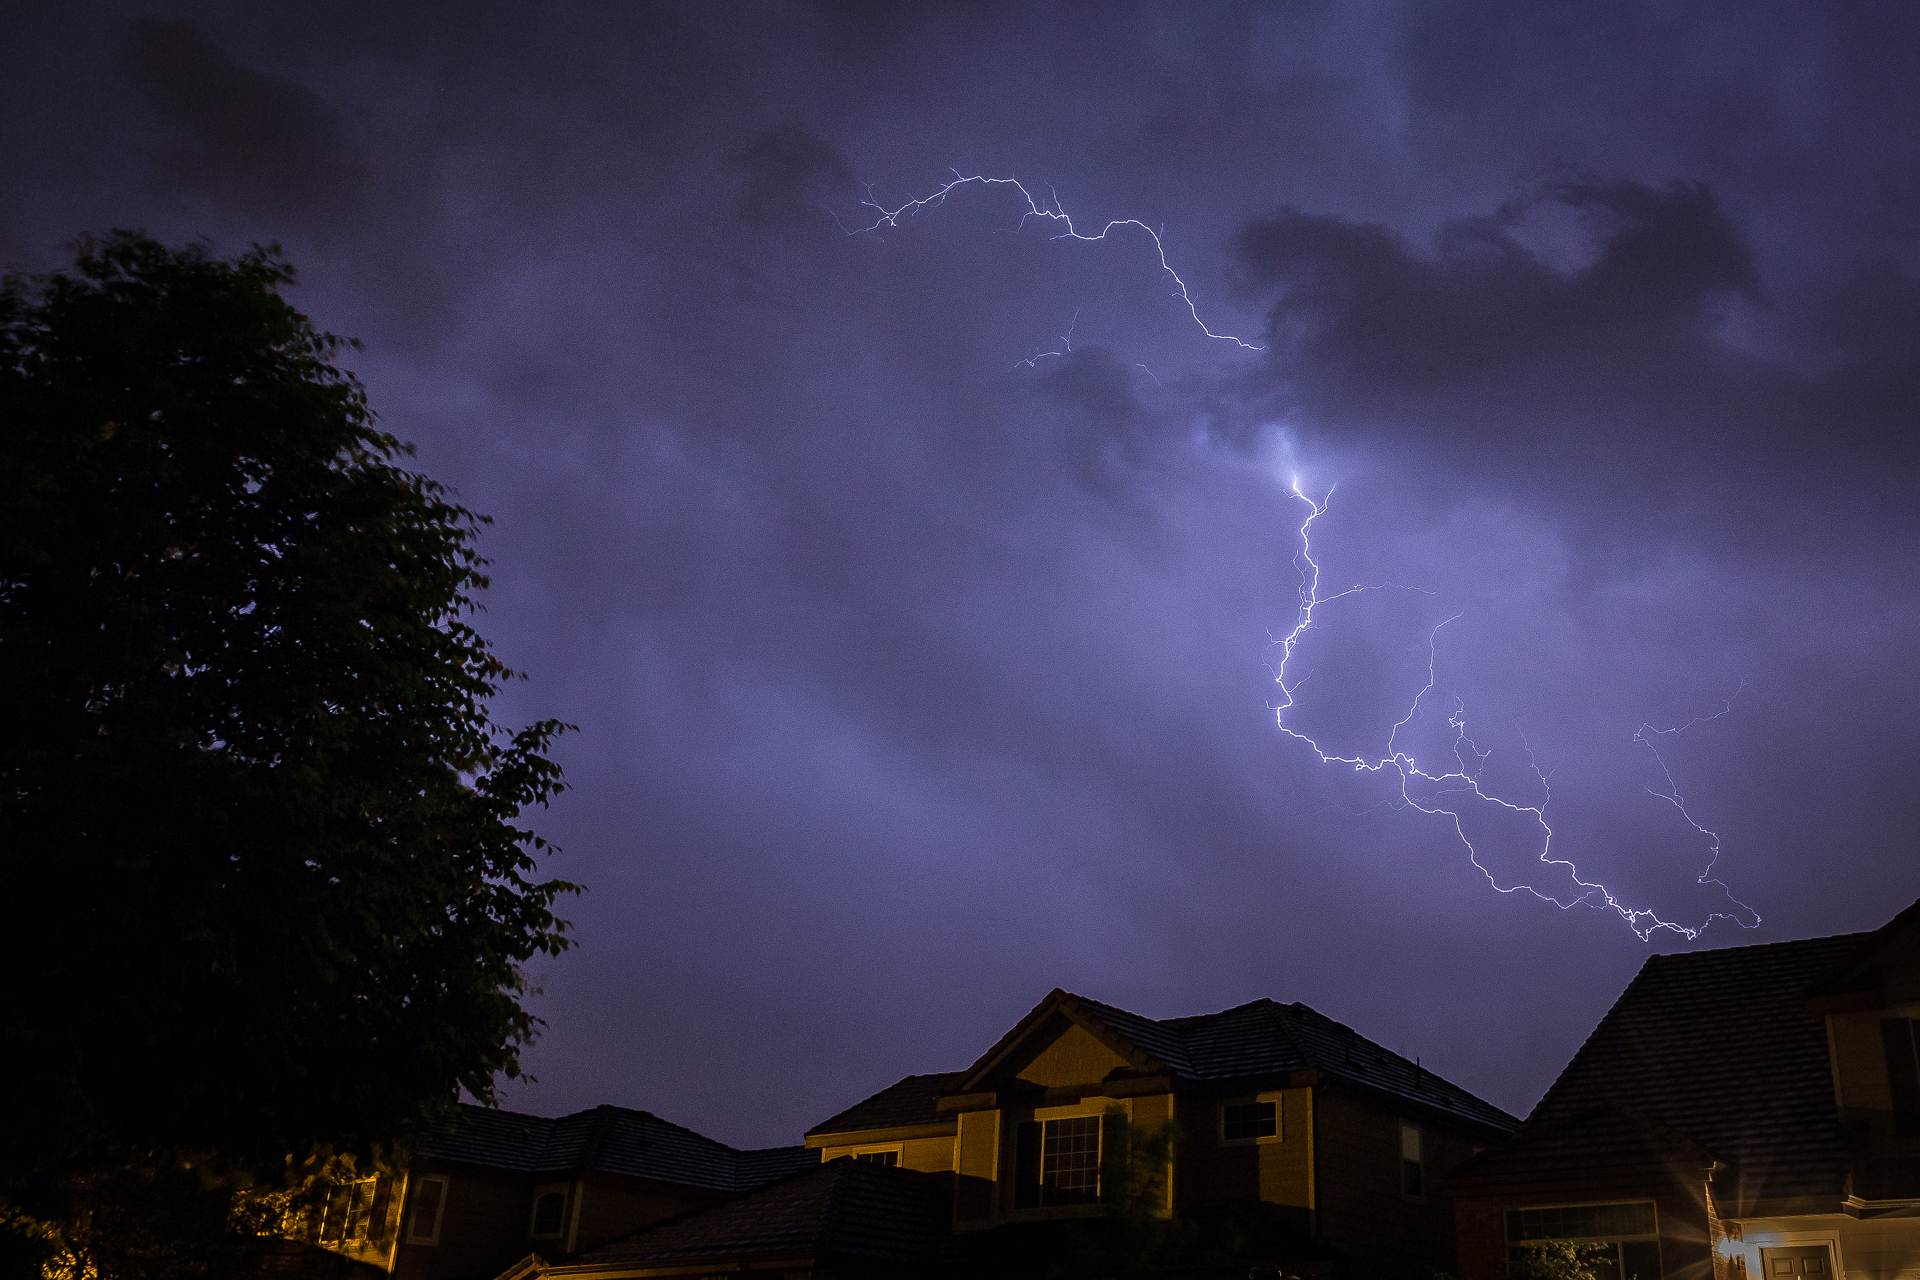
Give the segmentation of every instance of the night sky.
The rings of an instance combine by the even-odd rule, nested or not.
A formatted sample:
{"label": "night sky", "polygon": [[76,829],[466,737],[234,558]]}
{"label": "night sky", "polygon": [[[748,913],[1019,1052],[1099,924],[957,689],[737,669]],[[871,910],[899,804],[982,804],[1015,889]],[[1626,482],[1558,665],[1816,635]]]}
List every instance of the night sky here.
{"label": "night sky", "polygon": [[[505,1103],[549,1114],[606,1101],[648,1109],[737,1144],[776,1144],[904,1073],[964,1067],[1054,985],[1158,1017],[1211,1011],[1260,996],[1303,1001],[1523,1115],[1649,953],[1873,928],[1920,894],[1916,396],[1920,394],[1920,6],[1593,4],[982,7],[833,4],[477,8],[9,5],[0,23],[0,265],[47,269],[79,234],[126,226],[228,252],[277,239],[303,273],[294,299],[325,328],[365,340],[352,360],[386,426],[493,523],[485,633],[528,678],[499,699],[501,719],[577,721],[560,750],[573,787],[542,821],[589,894],[570,903],[579,948],[536,969],[547,1027]],[[1434,686],[1397,745],[1447,766],[1449,712],[1464,707],[1487,789],[1535,805],[1550,777],[1554,849],[1622,900],[1691,926],[1730,906],[1637,732],[1731,711],[1656,740],[1691,815],[1724,842],[1715,873],[1762,921],[1640,938],[1615,912],[1495,892],[1446,820],[1405,806],[1393,778],[1326,766],[1275,725],[1277,640],[1298,621],[1299,481],[1332,504],[1312,530],[1324,594],[1360,582],[1406,586],[1324,604],[1294,653],[1292,726],[1345,753],[1378,752],[1434,663]],[[1158,231],[1204,322],[1263,349],[1208,339],[1133,227],[1095,243],[1053,240],[1010,188],[966,187],[895,228],[844,234],[947,180],[952,171],[1020,179],[1087,229],[1135,218]],[[1488,872],[1569,901],[1578,892],[1513,813],[1462,805]]]}

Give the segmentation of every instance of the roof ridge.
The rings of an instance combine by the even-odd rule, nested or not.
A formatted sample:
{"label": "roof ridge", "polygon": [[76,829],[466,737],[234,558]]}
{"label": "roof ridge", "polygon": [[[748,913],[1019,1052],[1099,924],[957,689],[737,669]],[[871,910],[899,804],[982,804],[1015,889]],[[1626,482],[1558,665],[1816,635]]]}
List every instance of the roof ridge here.
{"label": "roof ridge", "polygon": [[1649,955],[1647,963],[1692,960],[1699,958],[1708,958],[1773,948],[1786,948],[1805,944],[1863,940],[1872,936],[1878,930],[1864,930],[1761,942],[1743,943],[1721,947],[1709,947],[1686,951],[1657,952]]}
{"label": "roof ridge", "polygon": [[1318,1059],[1308,1048],[1288,1018],[1282,1017],[1280,1011],[1284,1008],[1291,1010],[1291,1006],[1284,1006],[1269,998],[1263,997],[1253,1003],[1264,1005],[1269,1017],[1304,1063],[1313,1069],[1320,1069]]}

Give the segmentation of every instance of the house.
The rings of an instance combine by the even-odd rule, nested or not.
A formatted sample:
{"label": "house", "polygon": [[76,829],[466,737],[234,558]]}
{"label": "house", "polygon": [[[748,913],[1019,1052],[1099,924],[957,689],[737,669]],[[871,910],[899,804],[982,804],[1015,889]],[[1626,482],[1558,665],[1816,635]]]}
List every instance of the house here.
{"label": "house", "polygon": [[[1243,1235],[1256,1219],[1272,1249],[1293,1258],[1339,1256],[1339,1275],[1410,1277],[1451,1266],[1452,1214],[1433,1186],[1434,1176],[1511,1133],[1517,1123],[1503,1111],[1302,1004],[1258,1000],[1214,1014],[1157,1020],[1055,989],[964,1071],[907,1077],[808,1130],[804,1141],[827,1163],[841,1158],[951,1177],[951,1227],[958,1234],[989,1232],[1100,1218],[1123,1192],[1150,1214],[1203,1222],[1227,1209],[1258,1210],[1235,1226]],[[1156,1168],[1129,1170],[1130,1152],[1151,1151]]]}
{"label": "house", "polygon": [[654,1223],[740,1195],[818,1162],[805,1146],[741,1151],[643,1111],[605,1105],[554,1119],[462,1104],[418,1140],[404,1167],[334,1184],[288,1234],[366,1272],[388,1274],[407,1280],[483,1280],[531,1253],[558,1259],[588,1251]]}
{"label": "house", "polygon": [[952,1186],[948,1175],[917,1172],[867,1161],[838,1160],[821,1164],[730,1201],[700,1210],[556,1264],[533,1259],[500,1280],[610,1280],[751,1274],[763,1280],[876,1280],[952,1273],[948,1254]]}
{"label": "house", "polygon": [[1920,1280],[1920,902],[1875,932],[1650,957],[1513,1138],[1471,1160],[1446,1183],[1455,1201],[1461,1280],[1505,1278],[1534,1242],[1562,1239],[1593,1247],[1609,1280],[1812,1276]]}

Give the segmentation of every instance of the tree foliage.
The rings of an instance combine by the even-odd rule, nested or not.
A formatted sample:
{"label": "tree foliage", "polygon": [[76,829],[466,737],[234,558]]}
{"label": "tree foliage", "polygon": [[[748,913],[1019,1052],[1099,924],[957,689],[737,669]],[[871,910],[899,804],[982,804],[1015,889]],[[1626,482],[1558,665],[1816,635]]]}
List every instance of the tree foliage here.
{"label": "tree foliage", "polygon": [[275,247],[224,259],[122,233],[82,247],[70,271],[0,286],[0,850],[10,906],[1,954],[12,990],[0,1018],[11,1115],[0,1151],[0,1203],[57,1219],[104,1169],[224,1166],[265,1171],[318,1144],[359,1151],[396,1137],[460,1090],[486,1098],[532,1034],[522,963],[567,945],[555,900],[575,886],[539,874],[544,842],[521,822],[563,786],[548,744],[565,727],[549,720],[511,733],[493,722],[488,701],[513,674],[469,623],[486,580],[474,515],[438,483],[401,465],[412,451],[378,427],[358,382],[334,363],[348,343],[318,330],[282,296],[294,273]]}

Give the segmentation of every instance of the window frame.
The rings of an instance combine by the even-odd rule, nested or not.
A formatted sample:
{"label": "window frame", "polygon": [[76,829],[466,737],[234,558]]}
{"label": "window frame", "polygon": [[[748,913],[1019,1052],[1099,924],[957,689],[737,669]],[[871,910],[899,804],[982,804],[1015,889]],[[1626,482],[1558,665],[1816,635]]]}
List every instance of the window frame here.
{"label": "window frame", "polygon": [[[573,1204],[573,1185],[567,1182],[541,1183],[534,1188],[529,1219],[528,1240],[545,1240],[564,1239],[567,1234],[568,1220]],[[539,1214],[542,1201],[552,1194],[561,1196],[561,1209],[557,1228],[549,1232],[539,1231]]]}
{"label": "window frame", "polygon": [[[1268,1091],[1257,1094],[1224,1098],[1218,1104],[1216,1134],[1221,1146],[1248,1146],[1274,1144],[1285,1142],[1286,1132],[1282,1094],[1275,1091]],[[1273,1108],[1274,1133],[1270,1134],[1258,1134],[1248,1137],[1232,1137],[1227,1134],[1227,1111],[1232,1106],[1269,1106]]]}
{"label": "window frame", "polygon": [[[1016,1212],[1046,1215],[1069,1215],[1079,1212],[1098,1211],[1104,1202],[1108,1119],[1116,1113],[1130,1119],[1131,1108],[1114,1099],[1102,1097],[1058,1106],[1035,1108],[1027,1122],[1038,1126],[1033,1157],[1032,1204],[1021,1204],[1021,1170],[1016,1162],[1013,1172],[1016,1184],[1014,1207]],[[1091,1198],[1049,1199],[1047,1183],[1046,1138],[1048,1125],[1074,1120],[1092,1120],[1095,1134],[1094,1157],[1094,1183]],[[1019,1145],[1014,1143],[1017,1163]]]}
{"label": "window frame", "polygon": [[[327,1193],[322,1201],[314,1239],[321,1244],[342,1247],[367,1244],[376,1238],[374,1231],[374,1210],[379,1200],[380,1174],[374,1173],[343,1180],[329,1180]],[[360,1234],[354,1234],[358,1194],[361,1187],[367,1188],[364,1215],[360,1217]],[[343,1197],[342,1215],[338,1223],[338,1235],[329,1235],[329,1226],[333,1221],[336,1197]]]}
{"label": "window frame", "polygon": [[[1652,1244],[1655,1251],[1656,1274],[1664,1274],[1664,1258],[1660,1240],[1661,1217],[1659,1202],[1649,1196],[1603,1200],[1587,1200],[1504,1206],[1502,1214],[1503,1241],[1510,1271],[1513,1249],[1530,1244],[1556,1242],[1579,1244],[1609,1244],[1615,1246],[1615,1270],[1623,1271],[1624,1258],[1619,1250],[1625,1244]],[[1605,1209],[1620,1206],[1647,1206],[1651,1212],[1652,1228],[1650,1232],[1591,1236],[1556,1236],[1516,1241],[1512,1236],[1512,1217],[1515,1213],[1559,1209]]]}
{"label": "window frame", "polygon": [[[900,1168],[904,1160],[904,1142],[883,1144],[870,1144],[851,1147],[838,1153],[834,1159],[849,1158],[857,1161],[864,1160]],[[895,1157],[891,1162],[874,1158],[889,1155]]]}
{"label": "window frame", "polygon": [[[439,1175],[423,1175],[412,1180],[408,1191],[403,1230],[403,1241],[408,1244],[427,1246],[438,1246],[444,1219],[450,1179]],[[430,1233],[417,1232],[420,1193],[429,1183],[438,1187],[438,1196],[435,1202]]]}

